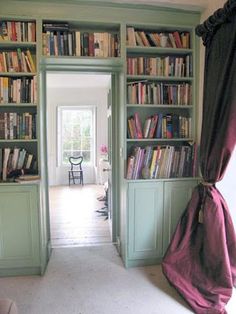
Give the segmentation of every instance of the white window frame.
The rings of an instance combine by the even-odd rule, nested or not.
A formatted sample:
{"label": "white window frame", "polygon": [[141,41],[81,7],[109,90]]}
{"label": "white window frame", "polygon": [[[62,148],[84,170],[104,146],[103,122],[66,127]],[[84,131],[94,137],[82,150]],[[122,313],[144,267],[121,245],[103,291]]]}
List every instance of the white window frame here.
{"label": "white window frame", "polygon": [[90,110],[92,113],[92,143],[91,158],[90,162],[88,162],[84,161],[83,163],[89,166],[93,166],[95,165],[96,157],[96,131],[95,133],[96,127],[96,107],[94,106],[83,106],[75,105],[71,106],[59,105],[57,107],[57,166],[65,167],[69,165],[63,163],[62,158],[62,114],[63,110],[82,110],[80,111]]}

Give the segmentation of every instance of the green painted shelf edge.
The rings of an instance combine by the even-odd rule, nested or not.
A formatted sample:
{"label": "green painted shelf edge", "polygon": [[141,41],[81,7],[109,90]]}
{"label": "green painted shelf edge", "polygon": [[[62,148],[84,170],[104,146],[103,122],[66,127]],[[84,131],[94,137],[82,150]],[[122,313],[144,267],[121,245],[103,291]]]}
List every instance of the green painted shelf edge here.
{"label": "green painted shelf edge", "polygon": [[154,108],[173,109],[192,109],[193,107],[193,105],[176,105],[162,104],[164,105],[158,104],[126,104],[126,107],[129,108],[152,108],[156,109]]}
{"label": "green painted shelf edge", "polygon": [[146,183],[161,182],[165,182],[178,181],[176,182],[183,181],[194,181],[192,180],[200,181],[200,177],[180,177],[178,178],[166,178],[150,179],[138,179],[132,180],[124,179],[126,183],[130,184],[135,183]]}
{"label": "green painted shelf edge", "polygon": [[36,48],[37,43],[35,42],[28,42],[12,41],[0,41],[0,47],[7,47],[11,48],[12,46],[12,48],[19,47],[19,48],[21,47],[25,47],[29,48],[33,47]]}
{"label": "green painted shelf edge", "polygon": [[31,103],[0,103],[0,108],[3,107],[15,107],[19,108],[26,107],[37,107],[37,104]]}
{"label": "green painted shelf edge", "polygon": [[[158,81],[164,81],[162,82],[169,81],[174,81],[176,82],[181,81],[185,82],[188,81],[192,81],[195,79],[192,77],[168,77],[160,76],[142,75],[131,75],[127,74],[126,76],[127,80],[141,80]],[[130,83],[129,81],[128,83]]]}
{"label": "green painted shelf edge", "polygon": [[14,77],[29,76],[36,76],[36,75],[35,71],[34,73],[30,72],[0,72],[0,76],[9,76]]}
{"label": "green painted shelf edge", "polygon": [[132,53],[142,53],[149,54],[147,53],[160,54],[166,54],[171,55],[169,54],[180,55],[184,55],[188,54],[193,53],[193,51],[192,49],[174,48],[154,47],[146,47],[136,46],[130,47],[132,46],[127,46],[126,49],[127,54]]}
{"label": "green painted shelf edge", "polygon": [[176,141],[180,142],[184,141],[185,142],[192,142],[195,140],[192,138],[174,138],[170,139],[160,138],[161,139],[157,138],[145,138],[141,139],[127,139],[127,142],[172,142]]}
{"label": "green painted shelf edge", "polygon": [[27,187],[31,186],[40,185],[41,181],[39,180],[33,180],[35,181],[31,180],[33,181],[25,181],[21,183],[17,182],[1,181],[0,182],[0,186],[15,186],[13,187],[20,186],[27,186],[25,187],[29,186]]}
{"label": "green painted shelf edge", "polygon": [[36,139],[0,139],[0,143],[8,143],[17,142],[15,143],[20,142],[30,142],[34,143],[33,142],[37,143],[39,141]]}

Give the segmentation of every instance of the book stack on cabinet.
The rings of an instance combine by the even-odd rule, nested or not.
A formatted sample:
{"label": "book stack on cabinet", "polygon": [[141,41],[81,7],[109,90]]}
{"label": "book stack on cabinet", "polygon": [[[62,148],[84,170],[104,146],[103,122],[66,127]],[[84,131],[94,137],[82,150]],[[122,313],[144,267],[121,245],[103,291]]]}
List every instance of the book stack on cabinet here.
{"label": "book stack on cabinet", "polygon": [[32,20],[20,20],[6,19],[0,21],[0,182],[14,181],[23,171],[34,174],[38,173],[37,150],[37,104],[38,100],[37,93],[37,71],[36,48],[36,21]]}
{"label": "book stack on cabinet", "polygon": [[192,38],[192,29],[165,28],[161,27],[138,26],[128,25],[126,36],[126,83],[127,87],[126,94],[127,102],[126,107],[127,129],[127,137],[126,141],[127,155],[126,177],[128,180],[197,177],[197,146],[195,142],[195,133],[194,66],[194,58]]}
{"label": "book stack on cabinet", "polygon": [[64,56],[87,57],[97,57],[101,58],[116,57],[120,57],[120,42],[119,33],[117,28],[112,29],[109,31],[105,29],[100,29],[96,27],[96,31],[90,29],[91,26],[87,29],[83,27],[76,25],[71,24],[67,22],[59,22],[45,21],[43,24],[42,40],[43,46],[43,56]]}

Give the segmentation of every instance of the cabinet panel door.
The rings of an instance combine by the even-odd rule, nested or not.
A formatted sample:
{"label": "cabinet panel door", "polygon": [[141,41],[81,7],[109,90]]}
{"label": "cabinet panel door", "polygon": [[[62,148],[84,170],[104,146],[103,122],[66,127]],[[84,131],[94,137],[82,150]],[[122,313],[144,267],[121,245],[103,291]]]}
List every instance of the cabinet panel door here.
{"label": "cabinet panel door", "polygon": [[191,197],[193,189],[197,184],[197,180],[188,180],[184,181],[165,182],[164,187],[164,227],[164,252],[165,252],[177,225],[177,224],[189,201]]}
{"label": "cabinet panel door", "polygon": [[0,267],[10,268],[13,267],[18,267],[39,266],[39,236],[38,217],[37,194],[37,186],[18,186],[16,187],[10,186],[8,187],[1,187],[0,192]]}
{"label": "cabinet panel door", "polygon": [[163,183],[130,183],[128,190],[129,211],[128,216],[128,252],[129,258],[141,259],[157,257],[161,256],[162,248],[162,236],[163,214]]}

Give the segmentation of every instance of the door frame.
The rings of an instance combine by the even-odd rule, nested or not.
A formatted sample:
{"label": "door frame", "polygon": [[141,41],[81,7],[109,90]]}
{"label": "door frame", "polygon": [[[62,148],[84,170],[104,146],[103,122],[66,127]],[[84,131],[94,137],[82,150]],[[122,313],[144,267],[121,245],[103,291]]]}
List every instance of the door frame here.
{"label": "door frame", "polygon": [[121,74],[123,66],[122,66],[121,62],[112,62],[109,60],[68,59],[64,60],[50,58],[41,60],[40,67],[39,81],[38,81],[40,93],[39,98],[40,107],[39,110],[39,119],[38,119],[40,127],[38,127],[39,141],[38,148],[39,154],[39,163],[41,171],[40,175],[41,175],[42,184],[41,199],[43,200],[46,211],[46,216],[48,251],[50,256],[51,249],[50,228],[49,201],[49,182],[48,173],[47,150],[47,126],[47,85],[46,76],[47,72],[87,73],[94,74],[111,74],[112,103],[111,107],[112,113],[112,132],[111,136],[112,144],[112,163],[113,167],[112,176],[112,202],[113,206],[112,213],[112,243],[116,244],[119,237],[119,228],[120,224],[119,219],[120,215],[119,196],[120,175],[119,158],[119,138],[120,134],[115,131],[119,129],[119,107],[121,98],[119,84],[120,84],[119,75]]}

